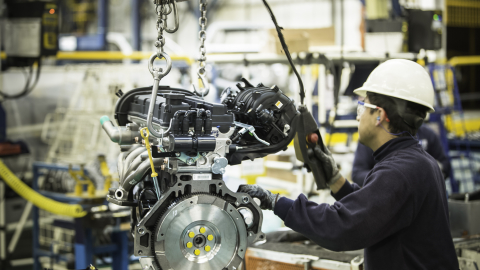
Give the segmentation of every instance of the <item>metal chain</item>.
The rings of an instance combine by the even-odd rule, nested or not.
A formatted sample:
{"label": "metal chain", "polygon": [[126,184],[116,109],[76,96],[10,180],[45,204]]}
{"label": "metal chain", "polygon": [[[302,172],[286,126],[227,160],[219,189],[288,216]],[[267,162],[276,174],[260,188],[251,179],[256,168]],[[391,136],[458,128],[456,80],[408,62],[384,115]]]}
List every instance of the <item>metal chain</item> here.
{"label": "metal chain", "polygon": [[166,20],[168,1],[162,0],[154,0],[155,5],[156,5],[155,9],[157,16],[156,28],[157,30],[157,39],[154,44],[154,45],[157,49],[157,56],[160,60],[161,56],[161,55],[164,51],[165,39],[163,35],[164,30],[166,26]]}
{"label": "metal chain", "polygon": [[200,14],[199,22],[200,28],[199,34],[200,44],[199,50],[200,54],[199,63],[199,68],[198,72],[202,75],[205,75],[206,57],[205,41],[206,39],[206,27],[207,23],[206,12],[207,0],[200,0],[199,8]]}
{"label": "metal chain", "polygon": [[206,35],[206,29],[207,21],[206,12],[207,0],[199,0],[199,6],[200,16],[199,20],[200,30],[198,35],[200,40],[200,45],[199,50],[200,54],[199,61],[199,68],[197,72],[198,78],[202,85],[198,88],[193,84],[192,84],[195,94],[201,97],[206,96],[209,92],[210,87],[208,81],[206,77],[206,51],[205,47]]}

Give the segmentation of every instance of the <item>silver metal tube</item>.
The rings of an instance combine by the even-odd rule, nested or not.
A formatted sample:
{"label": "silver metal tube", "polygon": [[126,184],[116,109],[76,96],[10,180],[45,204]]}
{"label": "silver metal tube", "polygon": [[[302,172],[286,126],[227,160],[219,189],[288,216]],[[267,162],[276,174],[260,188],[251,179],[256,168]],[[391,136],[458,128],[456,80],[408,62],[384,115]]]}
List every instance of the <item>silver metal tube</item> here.
{"label": "silver metal tube", "polygon": [[271,144],[259,138],[255,132],[251,132],[258,141],[268,146]]}
{"label": "silver metal tube", "polygon": [[142,157],[143,154],[147,153],[147,150],[144,150],[141,154],[137,155],[137,156],[131,163],[128,167],[129,168],[125,171],[124,175],[131,175],[129,174],[138,168],[138,167],[144,159]]}
{"label": "silver metal tube", "polygon": [[135,142],[134,138],[140,136],[139,132],[138,131],[134,131],[128,130],[124,127],[118,127],[114,126],[112,122],[109,119],[108,121],[103,122],[102,127],[110,138],[112,142],[118,143],[120,145],[130,145],[134,143],[136,143]]}
{"label": "silver metal tube", "polygon": [[[144,160],[139,166],[136,170],[126,177],[124,181],[121,185],[121,186],[127,193],[136,185],[143,179],[146,173],[150,168],[150,161],[148,160]],[[163,158],[154,158],[153,160],[154,166],[158,166],[162,164],[163,164]]]}
{"label": "silver metal tube", "polygon": [[155,76],[154,77],[154,81],[150,103],[147,120],[147,127],[150,133],[154,136],[159,138],[162,137],[165,132],[164,133],[163,129],[161,134],[159,133],[154,129],[152,124],[153,120],[153,114],[156,102],[156,98],[157,96],[160,79],[159,77]]}
{"label": "silver metal tube", "polygon": [[184,172],[210,172],[212,171],[211,167],[204,167],[198,168],[194,166],[180,166],[179,165],[178,170],[179,173]]}
{"label": "silver metal tube", "polygon": [[111,121],[107,121],[103,123],[102,127],[113,142],[117,143],[119,142],[121,137],[119,128],[114,126],[112,122]]}
{"label": "silver metal tube", "polygon": [[134,145],[128,150],[119,154],[117,161],[117,169],[120,183],[123,181],[121,181],[123,178],[123,171],[124,161],[125,157],[129,154],[134,150],[142,146],[138,144],[137,144],[135,145]]}
{"label": "silver metal tube", "polygon": [[123,165],[123,161],[127,153],[123,152],[121,153],[120,153],[117,159],[117,170],[119,178],[119,182],[121,183],[122,177]]}
{"label": "silver metal tube", "polygon": [[146,150],[144,147],[140,147],[134,150],[130,153],[128,155],[124,161],[122,171],[122,178],[120,179],[124,179],[129,175],[125,173],[128,169],[128,168],[135,158]]}

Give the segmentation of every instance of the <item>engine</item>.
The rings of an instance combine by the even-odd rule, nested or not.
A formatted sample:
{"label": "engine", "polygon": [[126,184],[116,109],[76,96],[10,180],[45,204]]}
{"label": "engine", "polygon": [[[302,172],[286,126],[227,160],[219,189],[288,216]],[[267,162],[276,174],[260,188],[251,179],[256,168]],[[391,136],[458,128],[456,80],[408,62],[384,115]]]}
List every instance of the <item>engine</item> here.
{"label": "engine", "polygon": [[[286,149],[295,135],[294,121],[298,114],[293,101],[277,87],[254,86],[244,79],[238,84],[236,89],[228,88],[221,93],[221,104],[207,102],[187,90],[159,86],[156,98],[151,95],[152,87],[135,89],[121,94],[115,108],[116,127],[107,117],[102,117],[102,126],[113,142],[118,143],[122,151],[118,158],[119,188],[109,190],[108,201],[115,204],[132,207],[131,226],[134,241],[134,254],[141,257],[140,261],[144,269],[237,269],[244,257],[248,245],[266,239],[261,230],[263,216],[260,208],[249,195],[228,190],[222,178],[228,165],[236,165],[247,159],[251,160]],[[154,130],[148,138],[142,139],[141,129],[150,125]],[[153,117],[149,124],[149,108],[153,108]],[[158,174],[152,178],[152,166]],[[147,149],[150,144],[151,154]]]}

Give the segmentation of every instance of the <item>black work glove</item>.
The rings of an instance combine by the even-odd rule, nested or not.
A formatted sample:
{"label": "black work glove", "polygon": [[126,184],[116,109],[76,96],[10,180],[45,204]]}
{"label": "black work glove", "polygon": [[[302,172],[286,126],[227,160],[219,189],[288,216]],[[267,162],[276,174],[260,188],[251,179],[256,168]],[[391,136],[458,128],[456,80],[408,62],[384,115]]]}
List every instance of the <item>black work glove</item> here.
{"label": "black work glove", "polygon": [[320,161],[325,172],[326,176],[327,179],[325,179],[328,186],[330,186],[337,182],[342,176],[330,151],[325,146],[326,152],[322,151],[320,146],[316,145],[314,149],[314,153],[316,158]]}
{"label": "black work glove", "polygon": [[275,206],[275,204],[278,199],[279,194],[274,194],[258,185],[240,185],[237,191],[237,192],[246,193],[252,197],[253,198],[258,198],[260,201],[260,208],[264,210],[273,210]]}

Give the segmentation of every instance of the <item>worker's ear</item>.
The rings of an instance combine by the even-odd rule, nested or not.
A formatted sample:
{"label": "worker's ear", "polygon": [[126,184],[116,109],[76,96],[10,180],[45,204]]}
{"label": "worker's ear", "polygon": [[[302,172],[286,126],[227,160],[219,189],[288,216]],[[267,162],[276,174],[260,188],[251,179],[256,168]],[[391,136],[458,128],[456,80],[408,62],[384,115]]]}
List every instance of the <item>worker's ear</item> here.
{"label": "worker's ear", "polygon": [[376,125],[377,126],[379,126],[383,121],[390,122],[390,120],[388,118],[387,114],[383,108],[378,108],[379,115],[378,116],[376,120],[377,120]]}

